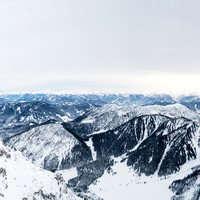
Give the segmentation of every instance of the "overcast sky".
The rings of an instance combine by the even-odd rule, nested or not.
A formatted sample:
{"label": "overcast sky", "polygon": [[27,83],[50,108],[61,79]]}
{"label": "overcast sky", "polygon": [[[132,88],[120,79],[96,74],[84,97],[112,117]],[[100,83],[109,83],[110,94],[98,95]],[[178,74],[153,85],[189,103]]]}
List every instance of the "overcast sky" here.
{"label": "overcast sky", "polygon": [[0,93],[24,92],[49,90],[54,91],[87,91],[91,92],[108,91],[116,91],[176,93],[200,93],[200,0],[194,0],[73,0],[0,0]]}

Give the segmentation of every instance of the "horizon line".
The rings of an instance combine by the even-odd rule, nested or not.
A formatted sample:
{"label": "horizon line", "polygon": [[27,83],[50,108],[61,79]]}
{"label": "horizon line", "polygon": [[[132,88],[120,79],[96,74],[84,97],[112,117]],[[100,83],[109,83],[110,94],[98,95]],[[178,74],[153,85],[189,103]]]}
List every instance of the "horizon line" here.
{"label": "horizon line", "polygon": [[28,91],[10,92],[0,92],[0,96],[13,95],[23,95],[28,94],[37,95],[41,94],[52,95],[121,95],[145,95],[149,96],[156,95],[168,95],[173,97],[184,96],[200,96],[200,93],[194,92],[160,92],[154,91],[156,92],[134,91],[111,91],[88,91],[80,90],[82,91],[64,90],[61,91],[57,90],[58,91],[50,90],[46,90],[42,91],[38,90],[39,91]]}

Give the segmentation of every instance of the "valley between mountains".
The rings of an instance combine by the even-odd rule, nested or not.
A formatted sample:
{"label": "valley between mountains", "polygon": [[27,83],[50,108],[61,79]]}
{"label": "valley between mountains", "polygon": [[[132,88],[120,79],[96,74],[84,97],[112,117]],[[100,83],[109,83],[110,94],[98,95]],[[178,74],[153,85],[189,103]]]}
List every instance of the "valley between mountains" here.
{"label": "valley between mountains", "polygon": [[0,135],[1,139],[0,146],[0,200],[62,200],[66,199],[73,200],[77,199],[92,200],[119,200],[123,199],[130,200],[171,200],[196,200],[200,198],[200,96],[185,96],[173,97],[169,95],[144,95],[100,94],[68,95],[26,94],[24,95],[2,95],[0,99]]}

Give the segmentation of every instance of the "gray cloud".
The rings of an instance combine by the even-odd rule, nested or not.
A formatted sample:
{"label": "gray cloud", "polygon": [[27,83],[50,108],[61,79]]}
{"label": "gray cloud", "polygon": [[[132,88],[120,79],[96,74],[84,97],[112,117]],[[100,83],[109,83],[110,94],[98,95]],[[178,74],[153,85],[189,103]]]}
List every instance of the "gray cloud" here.
{"label": "gray cloud", "polygon": [[[167,1],[153,0],[123,0],[74,0],[50,0],[46,1],[36,0],[15,0],[11,1],[2,0],[0,3],[0,24],[1,28],[0,37],[0,68],[1,70],[0,81],[2,91],[34,88],[35,83],[43,85],[48,89],[53,88],[52,84],[57,81],[64,82],[79,83],[78,79],[88,84],[95,85],[107,84],[111,89],[115,84],[118,89],[120,84],[122,88],[126,87],[124,83],[120,83],[127,77],[145,77],[142,75],[150,73],[152,78],[154,73],[166,74],[184,74],[189,73],[200,74],[200,61],[199,57],[200,51],[200,15],[199,10],[200,2],[197,0],[171,0]],[[142,89],[147,88],[138,83],[128,82],[126,88],[135,88]]]}

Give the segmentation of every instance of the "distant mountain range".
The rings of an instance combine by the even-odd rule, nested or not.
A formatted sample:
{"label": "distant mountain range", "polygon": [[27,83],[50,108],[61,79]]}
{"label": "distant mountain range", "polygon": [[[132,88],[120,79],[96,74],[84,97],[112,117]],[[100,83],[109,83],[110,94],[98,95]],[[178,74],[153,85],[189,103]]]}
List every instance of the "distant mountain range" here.
{"label": "distant mountain range", "polygon": [[195,110],[200,109],[200,96],[194,95],[182,95],[175,97],[165,94],[154,94],[150,95],[136,94],[84,94],[64,94],[60,95],[52,94],[12,94],[8,95],[0,95],[0,102],[4,103],[9,102],[9,103],[30,102],[43,102],[51,104],[64,105],[78,105],[89,104],[99,106],[106,104],[127,105],[135,105],[139,106],[152,105],[167,105],[177,103],[184,105],[189,108]]}
{"label": "distant mountain range", "polygon": [[[104,94],[98,95],[94,94],[82,95],[65,95],[43,94],[28,94],[18,95],[0,95],[0,135],[3,139],[27,130],[32,127],[36,125],[36,126],[49,120],[53,120],[63,122],[71,121],[96,108],[100,108],[101,113],[101,109],[106,109],[106,107],[101,108],[103,105],[112,104],[118,106],[122,106],[125,108],[121,108],[122,113],[124,109],[134,109],[134,106],[164,105],[169,105],[177,103],[184,105],[190,109],[199,112],[200,106],[200,97],[196,96],[181,96],[174,98],[169,95],[152,95],[132,94],[128,95],[116,94]],[[124,117],[121,118],[124,120]],[[133,108],[127,107],[129,106]]]}

